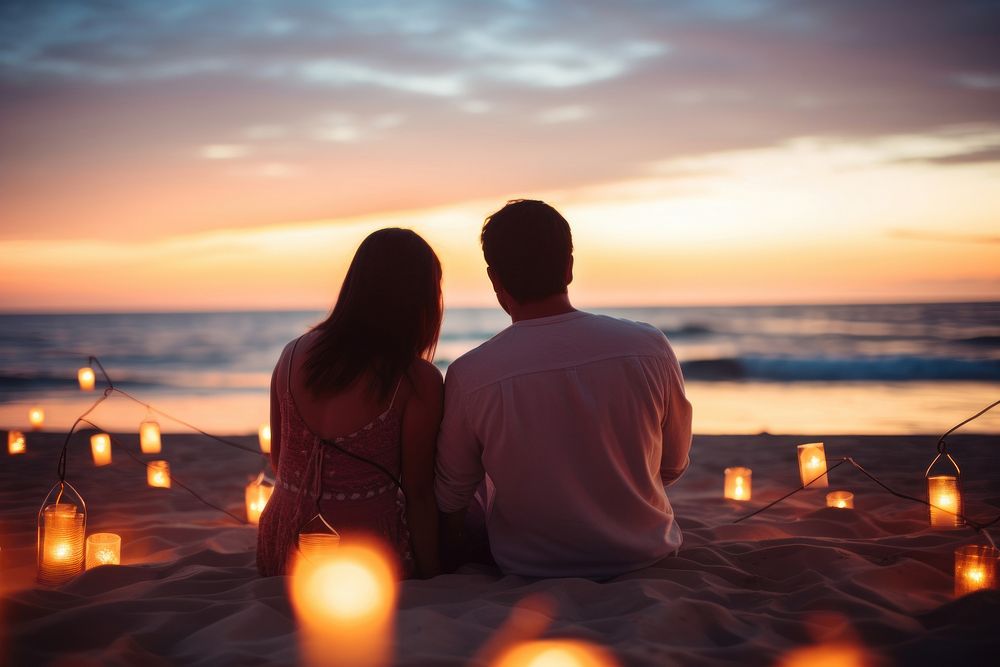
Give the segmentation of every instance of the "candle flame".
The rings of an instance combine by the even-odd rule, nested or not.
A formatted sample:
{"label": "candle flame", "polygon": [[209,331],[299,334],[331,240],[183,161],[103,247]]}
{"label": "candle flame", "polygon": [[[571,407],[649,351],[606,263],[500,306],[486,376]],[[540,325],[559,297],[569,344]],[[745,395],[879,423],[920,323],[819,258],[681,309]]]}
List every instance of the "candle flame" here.
{"label": "candle flame", "polygon": [[69,545],[65,543],[57,543],[52,550],[52,554],[55,559],[61,560],[65,560],[69,558],[71,554],[71,549]]}
{"label": "candle flame", "polygon": [[814,468],[819,466],[820,462],[818,457],[814,455],[810,458],[809,462],[809,466]]}
{"label": "candle flame", "polygon": [[290,581],[291,602],[298,620],[302,641],[303,663],[310,667],[382,667],[391,664],[393,619],[396,600],[396,576],[391,559],[381,542],[355,542],[310,558],[294,557]]}
{"label": "candle flame", "polygon": [[846,508],[846,503],[844,500],[841,500],[837,501],[836,506],[839,508]]}
{"label": "candle flame", "polygon": [[577,640],[537,640],[517,644],[500,656],[496,662],[492,663],[492,667],[616,667],[618,664],[614,657],[604,649],[594,644]]}
{"label": "candle flame", "polygon": [[18,431],[8,431],[8,454],[23,454],[26,450],[26,442],[24,434]]}
{"label": "candle flame", "polygon": [[115,558],[114,554],[111,550],[103,549],[98,551],[96,555],[97,560],[102,564],[109,564],[114,562]]}
{"label": "candle flame", "polygon": [[975,583],[981,583],[985,578],[985,573],[980,569],[972,569],[967,571],[966,575],[968,579]]}
{"label": "candle flame", "polygon": [[93,370],[88,367],[83,367],[78,370],[78,380],[81,390],[90,391],[94,389],[95,381],[96,378]]}
{"label": "candle flame", "polygon": [[272,433],[270,423],[265,423],[260,426],[258,431],[259,445],[263,453],[270,453],[271,449]]}

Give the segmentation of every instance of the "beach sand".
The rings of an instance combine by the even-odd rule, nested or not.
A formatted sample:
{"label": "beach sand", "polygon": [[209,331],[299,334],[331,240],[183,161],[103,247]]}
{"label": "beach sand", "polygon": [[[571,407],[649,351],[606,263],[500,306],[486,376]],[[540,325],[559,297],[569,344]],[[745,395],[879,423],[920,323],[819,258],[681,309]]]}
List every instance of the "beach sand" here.
{"label": "beach sand", "polygon": [[[953,551],[957,546],[985,542],[970,530],[930,530],[925,507],[893,497],[846,464],[831,473],[831,489],[806,490],[768,512],[734,526],[733,520],[798,486],[795,444],[825,440],[828,458],[850,456],[897,490],[924,497],[923,471],[935,453],[933,436],[696,436],[690,471],[668,491],[685,536],[681,552],[652,567],[602,583],[580,579],[534,580],[504,575],[483,566],[467,566],[454,574],[402,583],[396,626],[395,663],[403,665],[465,665],[527,595],[544,593],[555,605],[546,637],[580,637],[608,647],[623,665],[775,665],[792,651],[823,641],[847,641],[888,665],[993,665],[1000,650],[1000,591],[984,591],[956,600],[953,595]],[[259,579],[254,566],[255,530],[199,503],[184,490],[147,488],[143,467],[117,451],[110,466],[94,468],[85,436],[73,439],[67,476],[88,503],[88,534],[105,530],[123,535],[123,565],[93,569],[55,590],[35,585],[36,514],[55,477],[61,433],[28,433],[28,454],[0,457],[0,664],[18,665],[292,665],[298,660],[297,636],[284,578]],[[164,454],[177,477],[211,501],[243,516],[243,486],[260,471],[261,459],[193,435],[164,435]],[[976,435],[951,437],[952,451],[963,469],[966,512],[981,521],[1000,514],[1000,438]],[[753,468],[753,501],[743,504],[722,499],[722,469],[738,464]],[[856,510],[826,509],[825,492],[842,488],[855,492]],[[137,437],[130,433],[120,438],[137,453]],[[256,447],[256,437],[241,436],[239,442]]]}

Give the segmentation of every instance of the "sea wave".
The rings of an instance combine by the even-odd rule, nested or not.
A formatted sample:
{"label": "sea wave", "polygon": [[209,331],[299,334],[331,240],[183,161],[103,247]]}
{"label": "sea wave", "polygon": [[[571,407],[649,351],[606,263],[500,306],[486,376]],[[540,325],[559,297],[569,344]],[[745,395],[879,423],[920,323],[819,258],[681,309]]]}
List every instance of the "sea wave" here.
{"label": "sea wave", "polygon": [[806,381],[889,381],[896,382],[919,381],[1000,381],[1000,360],[981,360],[946,358],[928,358],[908,356],[849,358],[750,357],[691,360],[682,363],[684,375],[688,380],[718,381],[731,380],[764,380],[789,382]]}

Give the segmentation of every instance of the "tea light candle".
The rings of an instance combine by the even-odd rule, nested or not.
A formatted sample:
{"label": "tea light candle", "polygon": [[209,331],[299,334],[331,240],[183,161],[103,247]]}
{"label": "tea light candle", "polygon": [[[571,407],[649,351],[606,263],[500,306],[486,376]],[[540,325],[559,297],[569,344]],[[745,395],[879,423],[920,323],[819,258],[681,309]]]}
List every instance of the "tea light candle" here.
{"label": "tea light candle", "polygon": [[605,648],[583,640],[546,639],[542,640],[519,642],[501,653],[496,660],[490,663],[490,667],[617,667],[619,664]]}
{"label": "tea light candle", "polygon": [[827,494],[826,499],[828,507],[835,508],[839,508],[854,509],[854,494],[847,491],[834,491]]}
{"label": "tea light candle", "polygon": [[359,667],[382,667],[390,664],[392,657],[394,612],[397,594],[396,578],[390,561],[377,544],[354,543],[342,546],[319,559],[296,558],[290,582],[292,605],[298,619],[304,664],[312,666],[348,665]]}
{"label": "tea light candle", "polygon": [[67,503],[45,505],[43,510],[39,530],[38,581],[46,585],[59,585],[73,578],[83,569],[84,561],[85,516],[78,512],[76,505]]}
{"label": "tea light candle", "polygon": [[146,420],[140,423],[139,433],[141,450],[145,454],[155,454],[161,452],[161,437],[159,423],[153,420]]}
{"label": "tea light candle", "polygon": [[86,559],[85,566],[87,570],[104,565],[120,565],[121,537],[113,533],[94,533],[86,539]]}
{"label": "tea light candle", "polygon": [[78,370],[78,380],[81,390],[86,391],[92,391],[95,386],[95,375],[93,370],[89,367],[83,367]]}
{"label": "tea light candle", "polygon": [[964,526],[964,520],[959,516],[962,512],[962,498],[957,476],[945,475],[927,477],[930,524],[934,528],[958,528]]}
{"label": "tea light candle", "polygon": [[978,590],[998,588],[997,570],[1000,559],[1000,551],[992,547],[986,546],[969,545],[955,549],[955,596],[959,597]]}
{"label": "tea light candle", "polygon": [[245,498],[247,518],[249,523],[253,525],[258,525],[261,514],[270,498],[273,492],[274,487],[268,484],[263,484],[262,475],[248,484],[245,491]]}
{"label": "tea light candle", "polygon": [[828,475],[823,473],[827,468],[824,443],[806,443],[798,446],[798,458],[801,481],[802,485],[807,485],[811,488],[821,488],[829,486]]}
{"label": "tea light candle", "polygon": [[15,430],[8,431],[8,454],[13,455],[24,454],[26,451],[26,440],[23,433]]}
{"label": "tea light candle", "polygon": [[34,406],[29,409],[28,416],[29,422],[34,430],[40,430],[43,426],[45,418],[45,413],[43,408],[39,406]]}
{"label": "tea light candle", "polygon": [[271,441],[272,437],[271,432],[271,428],[269,423],[265,423],[260,426],[258,431],[259,441],[259,446],[263,453],[270,453],[271,449]]}
{"label": "tea light candle", "polygon": [[90,439],[93,459],[95,466],[103,466],[112,463],[111,441],[109,435],[105,433],[94,434]]}
{"label": "tea light candle", "polygon": [[154,460],[147,464],[147,484],[152,487],[167,488],[171,488],[171,482],[169,464],[166,460]]}
{"label": "tea light candle", "polygon": [[724,482],[724,498],[742,501],[747,501],[751,499],[751,492],[752,472],[750,468],[742,467],[731,467],[724,470],[725,481]]}

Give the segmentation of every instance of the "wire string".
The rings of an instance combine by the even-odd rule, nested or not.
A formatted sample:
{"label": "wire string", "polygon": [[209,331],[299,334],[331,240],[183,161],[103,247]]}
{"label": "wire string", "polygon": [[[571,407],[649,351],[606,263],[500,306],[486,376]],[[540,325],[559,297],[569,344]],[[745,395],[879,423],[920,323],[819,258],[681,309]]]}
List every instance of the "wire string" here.
{"label": "wire string", "polygon": [[[114,394],[118,394],[145,407],[149,410],[186,427],[206,437],[236,449],[262,457],[265,469],[269,457],[258,450],[210,433],[188,422],[163,411],[148,403],[117,387],[98,358],[92,355],[88,357],[88,365],[98,367],[107,385],[101,396],[88,407],[74,422],[64,439],[57,465],[57,474],[61,485],[66,483],[66,472],[69,442],[81,424],[86,424],[102,432],[104,430],[87,418],[95,409]],[[171,474],[171,480],[188,492],[196,499],[209,507],[225,514],[242,524],[248,524],[246,520],[208,501],[187,485]],[[113,443],[119,442],[119,447],[133,460],[147,468],[150,466],[144,461],[138,458],[113,436],[109,435]]]}
{"label": "wire string", "polygon": [[[268,458],[264,453],[236,442],[210,433],[184,420],[159,409],[152,405],[115,386],[110,376],[97,357],[92,355],[88,359],[88,364],[98,366],[108,386],[100,397],[82,414],[78,417],[67,434],[61,451],[57,469],[60,483],[65,483],[68,445],[74,432],[82,422],[98,430],[102,430],[86,417],[113,394],[116,393],[166,418],[184,426],[208,438],[236,449]],[[986,529],[1000,522],[1000,515],[987,522],[976,522],[962,513],[939,507],[921,498],[899,492],[868,471],[851,457],[842,457],[815,478],[762,507],[733,521],[737,524],[769,510],[780,503],[804,490],[831,471],[846,463],[850,464],[888,493],[896,497],[933,508],[960,518],[971,528],[982,535],[996,548],[994,541]],[[937,440],[937,450],[939,455],[947,453],[946,438],[961,427],[973,421],[1000,404],[998,400],[951,428]],[[206,500],[191,488],[171,474],[171,480],[205,505],[223,513],[242,524],[247,524],[246,520]],[[371,464],[377,465],[331,442],[335,448],[343,453]],[[134,455],[124,446],[119,446],[130,458],[148,468],[148,464]],[[382,470],[399,487],[399,483],[388,471]],[[118,441],[111,435],[112,442]]]}
{"label": "wire string", "polygon": [[[762,513],[807,488],[816,481],[833,470],[845,463],[849,463],[887,492],[896,497],[921,504],[955,516],[964,521],[966,525],[981,535],[996,549],[996,544],[986,529],[1000,522],[1000,514],[988,522],[979,522],[971,519],[963,513],[940,507],[924,499],[896,491],[876,476],[869,472],[851,457],[844,457],[837,460],[836,464],[828,467],[825,471],[808,482],[782,496],[761,508],[736,519],[731,523],[736,524]],[[937,448],[939,457],[943,454],[947,455],[947,446],[945,442],[945,438],[962,426],[976,419],[1000,404],[1000,401],[996,401],[950,429],[939,438]]]}
{"label": "wire string", "polygon": [[[234,514],[223,508],[207,500],[195,491],[189,486],[176,477],[173,470],[170,471],[170,480],[172,485],[176,483],[180,487],[189,493],[197,500],[209,507],[225,514],[232,518],[240,524],[249,524],[247,520]],[[134,455],[125,444],[121,442],[113,435],[108,434],[112,444],[122,451],[132,460],[142,465],[148,470],[150,468],[150,464]],[[82,423],[86,424],[99,431],[104,431],[101,427],[89,420],[81,419]]]}
{"label": "wire string", "polygon": [[206,437],[233,448],[267,458],[267,456],[258,449],[251,448],[236,442],[208,432],[184,420],[170,414],[150,404],[143,401],[129,393],[117,387],[111,387],[114,392],[145,407],[149,410],[196,432]]}

